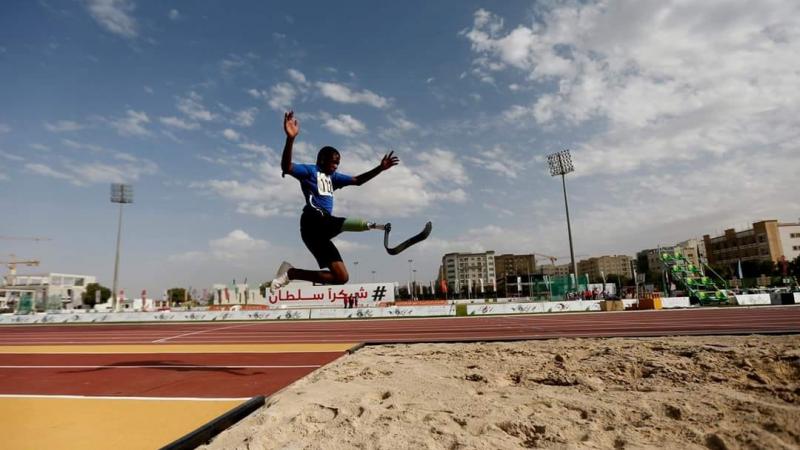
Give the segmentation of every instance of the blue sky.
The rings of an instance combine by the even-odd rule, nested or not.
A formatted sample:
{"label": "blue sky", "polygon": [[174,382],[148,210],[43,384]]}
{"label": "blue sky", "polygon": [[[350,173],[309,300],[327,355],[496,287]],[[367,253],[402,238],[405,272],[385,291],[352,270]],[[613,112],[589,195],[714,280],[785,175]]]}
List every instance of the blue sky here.
{"label": "blue sky", "polygon": [[175,285],[203,288],[217,282],[267,280],[283,258],[299,266],[315,266],[299,238],[298,223],[302,200],[297,182],[279,177],[283,110],[293,108],[301,121],[294,161],[311,163],[318,148],[330,144],[342,150],[341,172],[356,174],[373,167],[390,148],[400,156],[402,164],[363,186],[337,191],[336,214],[393,222],[397,240],[432,219],[435,231],[428,241],[395,258],[383,252],[380,233],[345,234],[337,242],[356,280],[406,281],[410,257],[421,281],[434,278],[443,253],[460,251],[535,252],[557,256],[569,255],[559,180],[549,176],[545,155],[568,147],[577,171],[567,179],[577,255],[627,254],[768,218],[795,222],[800,216],[800,139],[800,6],[794,1],[762,1],[756,11],[747,1],[462,2],[318,2],[314,3],[105,0],[2,2],[0,15],[0,236],[49,236],[51,242],[0,241],[0,253],[42,259],[41,271],[94,274],[106,285],[112,284],[117,208],[109,202],[109,183],[133,183],[136,203],[125,208],[120,285],[128,291],[158,292]]}

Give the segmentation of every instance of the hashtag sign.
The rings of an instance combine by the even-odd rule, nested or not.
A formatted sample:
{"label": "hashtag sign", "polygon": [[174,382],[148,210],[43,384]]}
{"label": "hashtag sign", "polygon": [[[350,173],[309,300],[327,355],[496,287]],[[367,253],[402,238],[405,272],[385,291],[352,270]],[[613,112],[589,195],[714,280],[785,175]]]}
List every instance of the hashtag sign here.
{"label": "hashtag sign", "polygon": [[372,300],[373,302],[377,302],[381,300],[385,297],[386,289],[386,285],[382,285],[378,287],[373,291]]}

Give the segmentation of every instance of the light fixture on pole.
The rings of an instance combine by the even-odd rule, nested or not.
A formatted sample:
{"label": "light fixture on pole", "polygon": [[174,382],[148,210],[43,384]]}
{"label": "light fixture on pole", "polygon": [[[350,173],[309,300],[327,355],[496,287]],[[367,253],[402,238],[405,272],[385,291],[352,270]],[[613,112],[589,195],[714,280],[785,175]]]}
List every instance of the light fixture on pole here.
{"label": "light fixture on pole", "polygon": [[118,223],[118,231],[116,243],[116,252],[114,270],[112,293],[113,302],[112,307],[112,311],[120,311],[120,306],[117,289],[120,246],[122,221],[123,204],[133,203],[133,190],[132,186],[127,184],[113,183],[111,186],[111,202],[120,204]]}
{"label": "light fixture on pole", "polygon": [[548,156],[548,163],[550,170],[551,176],[561,176],[565,203],[569,242],[570,247],[571,269],[575,277],[577,287],[578,272],[574,254],[569,213],[568,202],[565,180],[565,175],[574,171],[574,167],[571,160],[571,156],[569,150],[563,150],[549,155]]}

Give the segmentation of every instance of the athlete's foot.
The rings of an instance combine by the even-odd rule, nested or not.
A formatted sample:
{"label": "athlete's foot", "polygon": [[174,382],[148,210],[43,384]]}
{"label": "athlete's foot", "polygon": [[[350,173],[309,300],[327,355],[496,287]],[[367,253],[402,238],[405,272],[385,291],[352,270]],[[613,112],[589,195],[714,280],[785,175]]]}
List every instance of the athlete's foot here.
{"label": "athlete's foot", "polygon": [[289,262],[284,261],[277,270],[275,279],[272,280],[270,284],[270,292],[274,294],[275,291],[289,284],[291,280],[289,279],[288,272],[293,267]]}

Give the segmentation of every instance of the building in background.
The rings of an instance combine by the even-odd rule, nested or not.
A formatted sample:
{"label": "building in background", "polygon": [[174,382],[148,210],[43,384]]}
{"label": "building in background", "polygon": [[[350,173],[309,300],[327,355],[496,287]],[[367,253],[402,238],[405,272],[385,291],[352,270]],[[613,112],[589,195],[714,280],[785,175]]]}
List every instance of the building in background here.
{"label": "building in background", "polygon": [[588,274],[590,279],[594,282],[602,281],[604,276],[607,278],[611,276],[622,276],[628,278],[632,278],[631,265],[631,257],[624,255],[614,255],[612,256],[602,256],[589,258],[578,262],[578,270],[580,275]]}
{"label": "building in background", "polygon": [[704,241],[692,238],[670,246],[662,246],[658,248],[647,249],[637,252],[635,263],[637,272],[643,274],[651,272],[659,272],[663,269],[660,255],[662,252],[671,253],[678,251],[684,255],[688,261],[698,267],[701,267],[708,263],[707,255]]}
{"label": "building in background", "polygon": [[738,232],[734,229],[726,229],[723,235],[714,237],[707,235],[703,237],[708,258],[709,264],[723,266],[736,264],[740,261],[771,262],[778,262],[783,257],[790,260],[800,255],[800,223],[780,223],[776,220],[763,220],[752,224],[752,228]]}
{"label": "building in background", "polygon": [[538,274],[543,275],[561,277],[569,276],[571,272],[571,266],[570,262],[565,264],[557,265],[543,265],[539,266],[538,270]]}
{"label": "building in background", "polygon": [[782,248],[783,254],[787,261],[792,261],[800,256],[800,221],[797,223],[778,223],[778,231]]}
{"label": "building in background", "polygon": [[486,292],[496,291],[496,283],[497,275],[495,267],[495,251],[488,251],[481,253],[449,253],[444,255],[442,259],[442,270],[449,292],[464,295],[480,295],[481,291]]}
{"label": "building in background", "polygon": [[96,276],[57,273],[47,274],[15,275],[5,277],[0,288],[0,309],[15,308],[21,298],[26,295],[30,295],[38,309],[45,309],[45,303],[47,309],[60,308],[67,309],[80,308],[82,304],[82,295],[86,290],[87,284],[96,283]]}
{"label": "building in background", "polygon": [[517,277],[522,277],[526,283],[530,283],[530,276],[536,273],[536,262],[534,254],[523,254],[519,255],[511,254],[495,255],[495,265],[497,292],[501,295],[505,296],[509,292],[508,283],[516,284]]}

